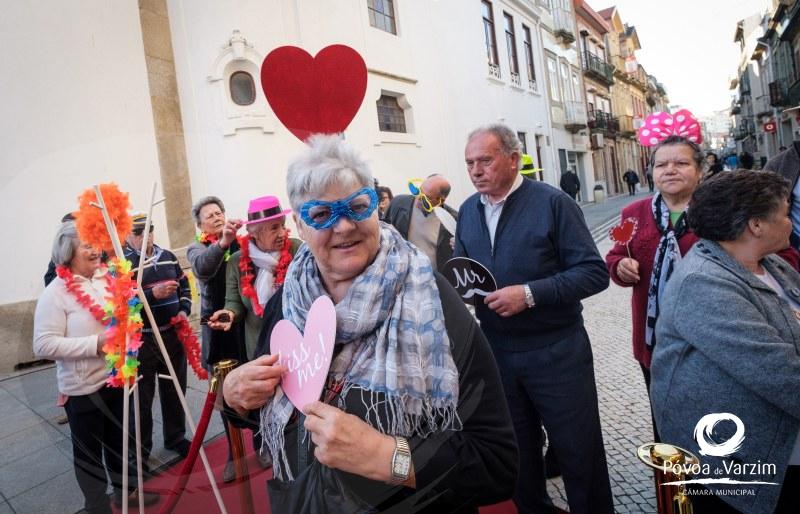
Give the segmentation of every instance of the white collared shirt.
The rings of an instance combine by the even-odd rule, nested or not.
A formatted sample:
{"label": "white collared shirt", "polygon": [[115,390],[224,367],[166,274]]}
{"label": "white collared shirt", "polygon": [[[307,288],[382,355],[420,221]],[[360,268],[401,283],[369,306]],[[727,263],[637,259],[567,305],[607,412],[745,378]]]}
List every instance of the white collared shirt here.
{"label": "white collared shirt", "polygon": [[493,204],[487,194],[481,194],[480,200],[484,205],[484,209],[485,219],[490,236],[490,242],[493,249],[495,239],[495,235],[500,216],[505,203],[508,197],[521,186],[524,179],[521,174],[518,173],[511,187],[504,197]]}

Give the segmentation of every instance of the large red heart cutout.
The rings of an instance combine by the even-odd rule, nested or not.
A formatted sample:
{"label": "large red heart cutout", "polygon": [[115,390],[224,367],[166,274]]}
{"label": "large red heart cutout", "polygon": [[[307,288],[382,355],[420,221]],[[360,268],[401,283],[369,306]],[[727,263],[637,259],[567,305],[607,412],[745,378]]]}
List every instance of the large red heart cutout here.
{"label": "large red heart cutout", "polygon": [[635,234],[637,227],[637,218],[629,217],[617,225],[610,229],[609,234],[610,239],[616,243],[621,245],[625,245],[629,244]]}
{"label": "large red heart cutout", "polygon": [[346,45],[331,45],[320,50],[314,58],[300,47],[285,46],[274,49],[264,59],[261,69],[261,82],[267,101],[282,124],[300,140],[305,141],[313,134],[329,134],[343,132],[352,120],[360,107],[365,96],[367,83],[367,71],[365,62],[359,53]]}

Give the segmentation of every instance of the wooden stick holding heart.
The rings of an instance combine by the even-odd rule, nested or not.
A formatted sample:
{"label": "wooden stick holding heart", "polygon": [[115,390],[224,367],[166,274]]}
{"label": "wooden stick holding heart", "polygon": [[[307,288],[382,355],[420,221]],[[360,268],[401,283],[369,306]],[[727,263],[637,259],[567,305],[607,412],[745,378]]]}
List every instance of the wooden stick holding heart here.
{"label": "wooden stick holding heart", "polygon": [[629,244],[632,240],[637,230],[638,224],[638,220],[632,216],[623,220],[617,225],[611,228],[609,232],[609,238],[616,243],[625,246],[629,256],[632,260]]}

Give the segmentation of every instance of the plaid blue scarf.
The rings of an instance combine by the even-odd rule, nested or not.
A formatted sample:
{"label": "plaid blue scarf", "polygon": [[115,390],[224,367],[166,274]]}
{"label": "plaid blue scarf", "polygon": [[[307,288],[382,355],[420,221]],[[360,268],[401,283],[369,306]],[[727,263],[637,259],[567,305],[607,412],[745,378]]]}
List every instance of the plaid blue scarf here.
{"label": "plaid blue scarf", "polygon": [[[336,306],[337,325],[336,344],[342,348],[333,358],[328,379],[343,383],[341,399],[352,389],[360,390],[362,400],[368,407],[365,421],[382,433],[409,437],[415,434],[424,437],[434,432],[460,428],[461,424],[456,412],[459,391],[458,372],[452,357],[441,304],[430,261],[421,251],[403,239],[393,227],[381,223],[381,245],[375,260],[353,281],[346,295]],[[304,244],[298,251],[288,269],[283,291],[283,316],[299,327],[303,327],[312,302],[325,293],[314,256]],[[260,428],[272,456],[275,476],[280,479],[293,480],[284,447],[284,430],[294,408],[278,386],[272,401],[262,408]]]}

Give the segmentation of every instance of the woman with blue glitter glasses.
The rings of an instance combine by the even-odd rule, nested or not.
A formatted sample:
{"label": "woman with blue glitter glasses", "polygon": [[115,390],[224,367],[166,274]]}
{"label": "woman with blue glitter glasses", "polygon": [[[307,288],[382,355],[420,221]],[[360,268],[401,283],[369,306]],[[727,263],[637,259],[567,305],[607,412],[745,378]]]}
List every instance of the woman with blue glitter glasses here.
{"label": "woman with blue glitter glasses", "polygon": [[[394,228],[379,221],[372,175],[364,160],[336,136],[315,136],[309,140],[310,149],[290,165],[287,180],[289,197],[300,234],[305,241],[290,265],[284,285],[268,303],[256,358],[228,375],[224,389],[226,404],[242,426],[259,426],[273,459],[275,479],[269,484],[271,505],[274,512],[376,512],[395,506],[403,510],[442,512],[477,512],[477,506],[510,499],[516,481],[518,452],[498,372],[485,338],[453,288],[434,271],[426,255],[402,238]],[[279,382],[285,367],[276,364],[277,355],[270,355],[269,336],[279,319],[286,319],[303,328],[312,302],[325,294],[335,303],[337,322],[336,347],[322,398],[297,411],[284,395]]]}

